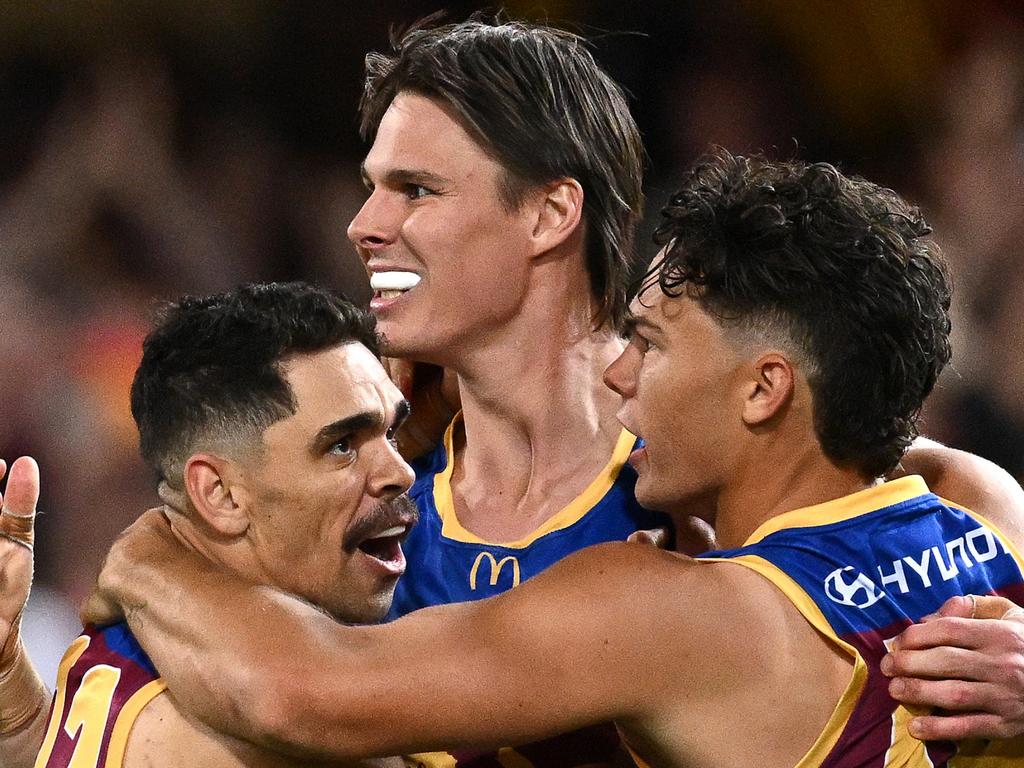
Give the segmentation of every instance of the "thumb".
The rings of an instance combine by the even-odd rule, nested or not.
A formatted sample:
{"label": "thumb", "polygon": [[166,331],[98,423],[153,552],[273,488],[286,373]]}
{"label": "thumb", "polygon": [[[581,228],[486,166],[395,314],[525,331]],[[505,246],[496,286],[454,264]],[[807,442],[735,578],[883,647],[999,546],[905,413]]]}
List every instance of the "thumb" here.
{"label": "thumb", "polygon": [[11,468],[7,483],[7,487],[0,508],[0,535],[32,550],[34,537],[34,518],[39,495],[40,482],[38,464],[30,457],[21,457],[15,461]]}

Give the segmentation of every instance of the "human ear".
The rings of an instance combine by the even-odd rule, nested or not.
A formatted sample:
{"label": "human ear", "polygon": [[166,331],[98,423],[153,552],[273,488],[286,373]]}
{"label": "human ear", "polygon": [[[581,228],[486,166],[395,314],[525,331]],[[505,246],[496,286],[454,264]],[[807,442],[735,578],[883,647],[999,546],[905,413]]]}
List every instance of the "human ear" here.
{"label": "human ear", "polygon": [[792,399],[794,388],[794,371],[791,363],[783,354],[771,352],[761,355],[752,365],[752,376],[747,389],[748,394],[744,403],[742,418],[747,426],[755,426],[765,423],[781,412]]}
{"label": "human ear", "polygon": [[236,466],[231,461],[209,453],[198,453],[191,456],[186,463],[184,471],[185,490],[189,500],[199,516],[215,531],[227,537],[236,537],[245,533],[249,525],[249,493],[238,474]]}
{"label": "human ear", "polygon": [[584,193],[580,184],[575,178],[564,178],[545,185],[541,188],[542,195],[536,198],[534,210],[536,214],[532,234],[535,254],[539,255],[550,252],[579,230],[583,212]]}

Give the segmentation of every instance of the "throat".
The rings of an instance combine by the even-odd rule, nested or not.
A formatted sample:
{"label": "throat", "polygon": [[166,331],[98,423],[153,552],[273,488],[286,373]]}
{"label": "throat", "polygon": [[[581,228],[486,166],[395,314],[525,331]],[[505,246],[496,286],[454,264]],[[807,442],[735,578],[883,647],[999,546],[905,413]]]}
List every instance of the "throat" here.
{"label": "throat", "polygon": [[559,518],[558,523],[572,524],[606,493],[617,473],[609,468],[619,443],[617,433],[614,440],[593,440],[591,451],[560,451],[552,461],[538,455],[528,464],[510,461],[503,464],[483,461],[475,462],[470,452],[456,451],[455,464],[451,478],[451,495],[455,514],[460,525],[475,536],[493,543],[507,543],[520,541]]}

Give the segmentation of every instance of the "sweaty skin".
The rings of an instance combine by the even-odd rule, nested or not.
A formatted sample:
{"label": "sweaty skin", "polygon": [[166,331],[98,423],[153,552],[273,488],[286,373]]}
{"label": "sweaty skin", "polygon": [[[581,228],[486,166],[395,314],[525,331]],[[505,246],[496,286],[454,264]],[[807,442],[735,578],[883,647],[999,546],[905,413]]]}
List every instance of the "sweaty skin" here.
{"label": "sweaty skin", "polygon": [[[252,458],[222,459],[206,453],[192,454],[185,466],[190,512],[152,510],[183,550],[224,572],[303,596],[305,610],[355,621],[377,621],[387,612],[397,576],[391,573],[394,562],[375,562],[359,548],[345,545],[351,535],[374,537],[404,532],[415,515],[399,498],[413,481],[411,471],[396,453],[392,438],[408,407],[370,350],[354,342],[288,358],[280,367],[296,403],[295,412],[274,422],[259,436],[267,457],[275,457],[271,467],[263,462],[264,452],[256,451]],[[166,690],[145,704],[132,726],[123,755],[123,768],[204,766],[208,768],[278,767],[353,764],[332,756],[288,758],[288,743],[275,744],[273,751],[217,731],[187,715]],[[0,712],[32,703],[26,697],[30,692],[36,706],[31,721],[13,733],[0,735],[0,756],[9,768],[32,767],[43,742],[39,765],[67,764],[69,747],[53,748],[65,723],[61,706],[52,721],[48,716],[50,698],[36,676],[33,687],[19,692],[11,683],[14,673],[35,674],[23,655],[0,682]],[[0,536],[0,620],[8,623],[3,637],[10,643],[17,640],[9,618],[23,607],[31,580],[31,551]],[[100,740],[85,742],[82,732],[103,733],[108,718],[95,693],[78,698],[85,688],[79,686],[67,710],[79,729],[70,766],[88,759],[88,748],[100,749]],[[26,472],[27,459],[15,464],[7,497],[12,510],[28,514],[38,498],[38,471]],[[211,498],[196,495],[196,482],[216,464],[221,475],[211,478]],[[401,768],[400,758],[366,761],[375,768]],[[194,656],[178,659],[198,674],[206,674]],[[213,511],[203,505],[207,501],[221,505]],[[174,599],[185,603],[189,598],[179,592]],[[20,570],[11,560],[17,556],[23,561]]]}
{"label": "sweaty skin", "polygon": [[[427,609],[379,627],[342,627],[289,600],[229,580],[176,548],[156,519],[147,516],[118,546],[102,586],[123,604],[158,664],[166,664],[169,684],[203,720],[256,740],[345,757],[451,746],[480,747],[531,739],[614,718],[633,747],[651,764],[793,766],[809,751],[851,678],[851,660],[823,641],[782,594],[762,578],[732,563],[707,563],[631,544],[603,545],[574,555],[509,593],[493,600]],[[766,458],[750,462],[722,453],[708,463],[702,478],[714,476],[718,462],[730,462],[732,477],[718,492],[718,533],[723,546],[736,545],[765,520],[781,512],[864,488],[864,480],[834,465],[802,438],[811,407],[806,381],[781,377],[781,395],[759,395],[743,412],[765,413],[764,402],[789,402],[785,427],[776,427],[776,447],[759,443],[744,455],[761,457],[769,450],[772,473],[764,473]],[[748,392],[745,368],[705,316],[688,310],[666,316],[693,359],[722,361],[709,380],[727,381],[728,392]],[[1000,472],[988,464],[969,467],[977,487],[962,479],[963,503],[989,519],[1019,546],[1024,541],[1018,497],[1000,490]],[[190,591],[209,597],[171,611],[152,598],[165,576],[152,562],[170,564]],[[721,428],[716,445],[732,446],[739,437],[721,413],[736,401],[729,399],[687,416]],[[633,343],[606,377],[629,400],[640,352]],[[661,490],[654,481],[691,482],[653,471],[645,477],[644,464],[656,469],[664,457],[654,451],[641,458],[641,489],[655,497]],[[173,660],[185,652],[203,657],[224,679],[183,675]],[[260,660],[260,677],[273,682],[275,695],[266,695],[236,663],[240,657]],[[209,628],[214,605],[229,605],[213,633]],[[754,379],[775,381],[779,360],[766,356],[771,371]],[[702,388],[703,374],[694,372],[686,387]],[[758,738],[737,738],[736,722]],[[261,630],[263,620],[278,628],[273,634]],[[229,723],[224,712],[241,713]]]}

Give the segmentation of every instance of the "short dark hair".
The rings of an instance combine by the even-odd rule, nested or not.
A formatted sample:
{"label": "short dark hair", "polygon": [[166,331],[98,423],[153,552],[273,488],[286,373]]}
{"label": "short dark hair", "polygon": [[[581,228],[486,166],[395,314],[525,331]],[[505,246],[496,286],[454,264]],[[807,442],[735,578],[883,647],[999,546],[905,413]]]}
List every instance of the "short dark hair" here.
{"label": "short dark hair", "polygon": [[158,325],[144,340],[142,358],[131,389],[131,410],[139,430],[141,455],[159,476],[177,486],[187,458],[201,443],[259,445],[264,429],[295,412],[296,402],[279,366],[292,355],[318,352],[346,342],[358,342],[378,354],[373,316],[341,297],[302,282],[244,285],[229,292],[203,297],[186,296],[164,308]]}
{"label": "short dark hair", "polygon": [[584,218],[587,232],[586,259],[592,293],[599,304],[594,319],[596,328],[608,323],[618,327],[626,314],[629,279],[634,256],[634,234],[642,208],[643,147],[640,136],[621,89],[596,63],[585,39],[552,27],[516,22],[474,19],[462,23],[433,27],[429,18],[392,40],[392,55],[371,52],[366,58],[366,82],[360,106],[362,135],[371,142],[388,107],[399,92],[409,91],[446,103],[460,118],[464,127],[506,170],[500,193],[507,207],[514,209],[530,186],[568,177],[578,180],[584,192]]}
{"label": "short dark hair", "polygon": [[721,322],[764,333],[780,332],[805,358],[812,393],[816,433],[826,454],[835,462],[857,467],[865,476],[878,477],[894,467],[917,434],[916,420],[923,403],[950,357],[950,286],[946,267],[922,214],[892,191],[858,177],[847,177],[827,163],[773,162],[762,156],[745,157],[718,150],[700,161],[664,209],[654,242],[666,248],[664,257],[647,276],[647,287],[657,279],[666,295],[679,295],[684,290]]}

